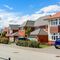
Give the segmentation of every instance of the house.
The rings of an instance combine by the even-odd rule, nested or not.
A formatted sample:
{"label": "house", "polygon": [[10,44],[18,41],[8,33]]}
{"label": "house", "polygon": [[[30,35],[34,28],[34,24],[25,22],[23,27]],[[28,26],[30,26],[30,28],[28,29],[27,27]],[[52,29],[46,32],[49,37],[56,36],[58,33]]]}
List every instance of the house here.
{"label": "house", "polygon": [[56,38],[60,38],[60,12],[55,13],[57,14],[51,15],[44,20],[48,21],[48,32],[49,44],[54,44],[54,43],[56,40]]}
{"label": "house", "polygon": [[39,18],[35,21],[34,25],[35,29],[38,29],[39,28],[48,30],[48,21],[43,20],[48,17],[46,16],[44,16]]}
{"label": "house", "polygon": [[36,35],[38,39],[36,40],[42,43],[47,43],[48,41],[48,21],[43,20],[48,17],[46,16],[44,16],[39,18],[35,21],[34,25],[35,29],[35,30],[30,33],[30,37],[31,36],[35,37],[34,36],[36,37]]}
{"label": "house", "polygon": [[9,25],[10,33],[13,33],[18,32],[18,31],[20,27],[20,25],[12,25],[14,24],[10,25],[12,24]]}
{"label": "house", "polygon": [[[34,25],[35,21],[27,20],[29,21],[24,22],[21,26],[22,29],[25,30],[26,33],[27,31],[28,30],[30,29],[30,32],[34,31]],[[30,34],[29,32],[28,36]],[[27,36],[26,34],[25,36]]]}
{"label": "house", "polygon": [[34,29],[34,25],[35,21],[34,21],[29,20],[25,22],[20,26],[23,27],[25,30],[30,27],[33,31]]}
{"label": "house", "polygon": [[19,29],[18,32],[18,37],[25,37],[25,30],[23,30]]}
{"label": "house", "polygon": [[48,41],[48,32],[40,28],[38,29],[37,29],[30,33],[30,36],[32,36],[38,39],[36,40],[39,41],[41,43],[47,43]]}
{"label": "house", "polygon": [[10,33],[9,32],[9,27],[4,27],[2,30],[2,32]]}
{"label": "house", "polygon": [[20,27],[20,25],[9,25],[9,31],[6,35],[9,39],[10,41],[14,41],[18,39],[19,33],[18,35],[18,31]]}

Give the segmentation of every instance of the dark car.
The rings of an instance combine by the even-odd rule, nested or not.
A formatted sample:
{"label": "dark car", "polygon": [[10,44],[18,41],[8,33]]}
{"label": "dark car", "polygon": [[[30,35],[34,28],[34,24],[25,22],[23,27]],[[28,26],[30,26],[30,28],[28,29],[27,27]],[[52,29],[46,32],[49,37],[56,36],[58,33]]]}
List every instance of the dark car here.
{"label": "dark car", "polygon": [[57,38],[55,42],[55,47],[56,49],[60,49],[60,38]]}
{"label": "dark car", "polygon": [[30,40],[28,38],[22,37],[20,38],[17,39],[19,40]]}

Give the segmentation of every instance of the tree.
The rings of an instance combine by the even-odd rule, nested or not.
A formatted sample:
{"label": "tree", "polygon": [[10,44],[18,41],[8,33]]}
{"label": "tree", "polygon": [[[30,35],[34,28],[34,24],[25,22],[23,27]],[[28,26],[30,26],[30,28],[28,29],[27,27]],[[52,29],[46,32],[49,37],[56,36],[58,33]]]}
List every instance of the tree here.
{"label": "tree", "polygon": [[7,33],[8,32],[2,32],[2,37],[5,37]]}
{"label": "tree", "polygon": [[31,31],[31,29],[32,28],[28,27],[25,33],[28,37],[29,36]]}

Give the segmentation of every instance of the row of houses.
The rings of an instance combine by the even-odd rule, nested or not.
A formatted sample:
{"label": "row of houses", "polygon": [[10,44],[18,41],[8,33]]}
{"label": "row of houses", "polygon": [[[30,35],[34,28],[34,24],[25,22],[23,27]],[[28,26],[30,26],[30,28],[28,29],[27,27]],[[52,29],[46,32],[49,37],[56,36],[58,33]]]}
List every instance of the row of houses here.
{"label": "row of houses", "polygon": [[38,39],[36,40],[42,43],[47,43],[54,44],[54,43],[56,40],[56,38],[60,38],[60,12],[57,12],[57,13],[53,15],[45,16],[39,18],[35,21],[33,21],[29,20],[20,25],[9,25],[9,27],[8,28],[4,28],[4,31],[8,31],[7,32],[6,36],[11,40],[15,39],[13,40],[15,40],[20,36],[26,37],[27,36],[26,33],[27,29],[30,28],[30,32],[28,36],[29,38],[31,35],[32,39],[33,37]]}

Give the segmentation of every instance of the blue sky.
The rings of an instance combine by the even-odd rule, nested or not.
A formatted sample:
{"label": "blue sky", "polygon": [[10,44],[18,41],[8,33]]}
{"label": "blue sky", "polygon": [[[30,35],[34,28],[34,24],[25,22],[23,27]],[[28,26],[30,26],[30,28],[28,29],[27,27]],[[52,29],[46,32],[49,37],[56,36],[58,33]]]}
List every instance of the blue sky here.
{"label": "blue sky", "polygon": [[60,0],[0,0],[0,27],[7,26],[10,24],[21,24],[25,21],[30,20],[35,20],[40,17],[46,15],[54,14],[55,13],[60,11]]}
{"label": "blue sky", "polygon": [[[60,2],[60,0],[0,0],[0,9],[4,9],[4,10],[10,11],[10,12],[19,12],[23,14],[32,14],[32,13],[35,13],[35,11],[38,11],[41,8],[50,5],[56,4],[57,2]],[[7,7],[6,6],[8,6],[13,9],[10,9]],[[5,5],[7,5],[5,6]]]}

